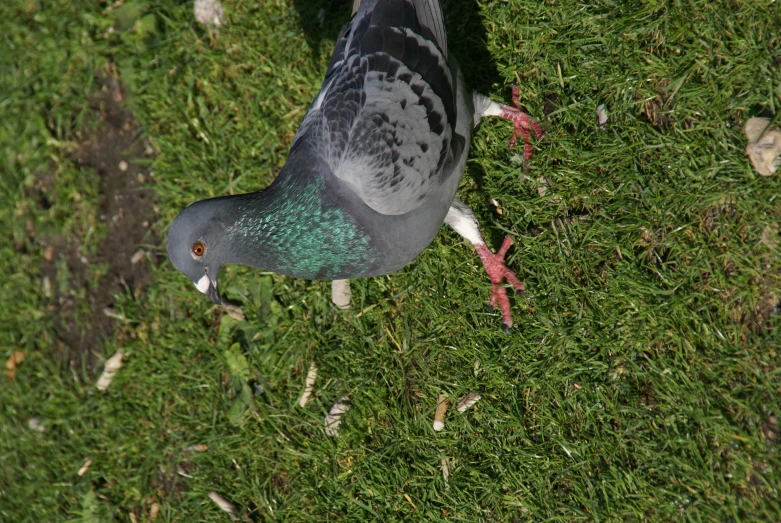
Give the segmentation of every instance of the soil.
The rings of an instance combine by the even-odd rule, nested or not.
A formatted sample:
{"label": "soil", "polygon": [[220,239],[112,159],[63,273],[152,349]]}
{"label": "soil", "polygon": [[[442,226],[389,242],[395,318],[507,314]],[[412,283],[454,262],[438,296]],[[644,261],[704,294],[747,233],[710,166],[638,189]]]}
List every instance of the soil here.
{"label": "soil", "polygon": [[[124,96],[117,78],[111,77],[99,79],[102,89],[91,98],[89,103],[97,116],[98,123],[79,144],[71,159],[83,169],[92,169],[100,178],[99,219],[107,225],[107,233],[100,243],[97,255],[88,260],[82,254],[79,242],[71,238],[57,237],[49,239],[44,246],[56,256],[44,256],[43,272],[52,282],[56,281],[57,261],[64,259],[69,271],[69,290],[53,289],[51,311],[54,316],[59,348],[69,364],[93,369],[98,360],[97,355],[104,353],[102,346],[106,338],[114,333],[117,320],[111,317],[114,296],[129,293],[139,298],[151,276],[151,264],[156,262],[154,250],[145,249],[145,257],[137,256],[134,264],[132,258],[142,245],[156,245],[160,244],[160,233],[155,228],[155,193],[150,187],[149,159],[154,153],[142,133],[142,129],[129,110],[122,105]],[[75,321],[76,296],[86,296],[90,311],[88,323]],[[99,264],[106,267],[98,281],[93,281],[95,271],[89,266]]]}

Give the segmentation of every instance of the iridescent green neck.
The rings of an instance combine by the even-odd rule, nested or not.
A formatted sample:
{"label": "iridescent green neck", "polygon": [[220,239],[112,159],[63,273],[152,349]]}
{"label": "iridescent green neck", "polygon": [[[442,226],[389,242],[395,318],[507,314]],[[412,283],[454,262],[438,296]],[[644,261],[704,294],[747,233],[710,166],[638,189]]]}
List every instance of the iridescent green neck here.
{"label": "iridescent green neck", "polygon": [[291,276],[309,279],[341,279],[353,277],[365,272],[373,260],[368,236],[349,213],[333,201],[331,206],[325,197],[323,179],[316,173],[310,175],[281,177],[265,191],[236,197],[237,220],[225,230],[231,238],[232,256],[228,263],[240,263]]}

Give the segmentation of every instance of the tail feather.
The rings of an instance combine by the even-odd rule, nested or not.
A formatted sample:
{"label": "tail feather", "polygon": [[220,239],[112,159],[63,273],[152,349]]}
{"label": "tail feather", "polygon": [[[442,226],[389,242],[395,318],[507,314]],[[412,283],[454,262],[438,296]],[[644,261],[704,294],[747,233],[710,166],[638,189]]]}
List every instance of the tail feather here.
{"label": "tail feather", "polygon": [[422,28],[428,31],[433,39],[441,50],[447,60],[447,40],[445,30],[443,17],[439,0],[353,0],[353,16],[360,11],[374,11],[379,5],[385,12],[395,10],[402,17],[406,6],[413,6],[418,22]]}

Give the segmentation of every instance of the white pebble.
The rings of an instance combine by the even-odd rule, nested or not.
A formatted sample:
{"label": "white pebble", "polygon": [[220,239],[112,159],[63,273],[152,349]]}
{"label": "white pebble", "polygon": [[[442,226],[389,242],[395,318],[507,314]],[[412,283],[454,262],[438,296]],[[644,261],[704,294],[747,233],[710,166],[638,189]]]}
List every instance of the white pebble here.
{"label": "white pebble", "polygon": [[223,20],[223,8],[219,1],[215,0],[196,0],[194,3],[194,13],[196,21],[210,28],[217,28],[222,26]]}
{"label": "white pebble", "polygon": [[349,280],[332,280],[332,295],[331,300],[337,308],[344,309],[349,309],[351,302],[351,294],[352,294]]}
{"label": "white pebble", "polygon": [[596,108],[596,112],[598,125],[600,129],[604,129],[609,117],[606,111],[605,105],[601,104]]}
{"label": "white pebble", "polygon": [[28,420],[28,427],[32,430],[39,433],[43,433],[45,431],[45,427],[42,422],[40,418],[36,417],[33,417]]}

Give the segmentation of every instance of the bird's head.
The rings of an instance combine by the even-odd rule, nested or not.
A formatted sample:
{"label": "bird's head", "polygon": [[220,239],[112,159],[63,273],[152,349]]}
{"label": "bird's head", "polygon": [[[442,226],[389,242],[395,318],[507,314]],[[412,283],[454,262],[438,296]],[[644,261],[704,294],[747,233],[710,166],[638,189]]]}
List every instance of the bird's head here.
{"label": "bird's head", "polygon": [[224,227],[218,213],[219,199],[214,199],[197,202],[187,207],[179,214],[170,227],[167,247],[170,260],[179,271],[192,280],[198,290],[206,295],[216,304],[221,304],[221,299],[217,288],[219,271],[225,263],[222,240],[224,236]]}

